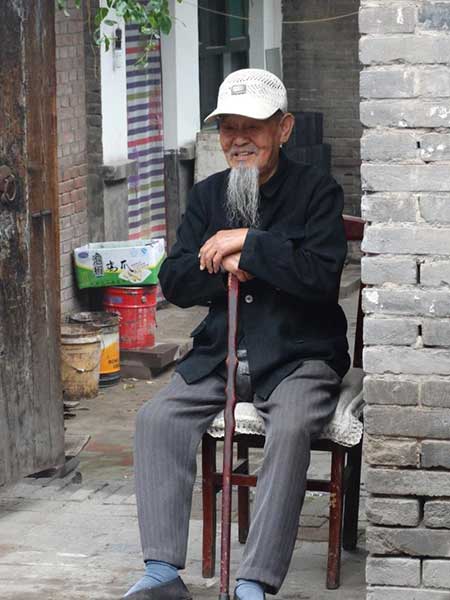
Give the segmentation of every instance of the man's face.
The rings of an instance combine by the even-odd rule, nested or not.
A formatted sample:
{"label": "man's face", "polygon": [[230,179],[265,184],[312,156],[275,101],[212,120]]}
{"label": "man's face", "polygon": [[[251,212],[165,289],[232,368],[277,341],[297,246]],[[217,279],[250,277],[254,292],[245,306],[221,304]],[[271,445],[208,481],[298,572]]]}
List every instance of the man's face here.
{"label": "man's face", "polygon": [[228,164],[232,169],[243,165],[248,166],[256,166],[259,171],[259,181],[260,185],[266,182],[275,172],[278,164],[279,150],[280,144],[286,142],[291,132],[293,124],[293,116],[288,113],[281,115],[277,114],[267,120],[260,120],[238,115],[225,115],[221,117],[219,122],[220,142]]}

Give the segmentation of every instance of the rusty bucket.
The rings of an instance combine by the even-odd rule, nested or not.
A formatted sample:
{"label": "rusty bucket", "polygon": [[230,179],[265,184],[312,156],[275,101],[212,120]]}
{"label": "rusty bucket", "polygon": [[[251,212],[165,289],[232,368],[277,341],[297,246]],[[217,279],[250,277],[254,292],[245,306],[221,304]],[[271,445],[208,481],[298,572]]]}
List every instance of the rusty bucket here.
{"label": "rusty bucket", "polygon": [[100,337],[101,343],[101,356],[99,374],[100,372],[99,383],[100,387],[104,387],[118,383],[120,380],[120,356],[119,333],[119,314],[105,311],[99,311],[95,312],[83,312],[75,313],[69,316],[69,322],[78,324],[89,325],[97,331]]}
{"label": "rusty bucket", "polygon": [[99,384],[99,373],[101,353],[101,341],[97,330],[91,326],[72,323],[68,323],[61,326],[61,366],[64,397],[68,399],[93,398],[98,394]]}

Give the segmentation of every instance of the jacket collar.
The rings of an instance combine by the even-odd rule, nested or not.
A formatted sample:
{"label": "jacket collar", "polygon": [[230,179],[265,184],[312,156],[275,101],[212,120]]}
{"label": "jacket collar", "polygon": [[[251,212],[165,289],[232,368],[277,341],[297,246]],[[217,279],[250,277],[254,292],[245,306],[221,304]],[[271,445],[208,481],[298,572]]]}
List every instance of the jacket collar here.
{"label": "jacket collar", "polygon": [[260,188],[260,192],[264,197],[269,198],[273,197],[279,189],[281,185],[285,179],[288,170],[289,160],[283,151],[284,150],[280,150],[278,166],[276,171],[268,181],[263,184]]}

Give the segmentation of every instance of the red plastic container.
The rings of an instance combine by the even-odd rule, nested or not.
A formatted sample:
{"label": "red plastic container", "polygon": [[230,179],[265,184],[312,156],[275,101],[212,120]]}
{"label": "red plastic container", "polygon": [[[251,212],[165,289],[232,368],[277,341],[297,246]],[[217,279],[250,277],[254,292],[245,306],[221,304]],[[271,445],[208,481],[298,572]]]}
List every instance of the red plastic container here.
{"label": "red plastic container", "polygon": [[119,325],[120,349],[125,350],[144,348],[148,349],[155,345],[156,312],[157,296],[157,285],[141,287],[106,287],[103,303],[104,310],[120,314]]}

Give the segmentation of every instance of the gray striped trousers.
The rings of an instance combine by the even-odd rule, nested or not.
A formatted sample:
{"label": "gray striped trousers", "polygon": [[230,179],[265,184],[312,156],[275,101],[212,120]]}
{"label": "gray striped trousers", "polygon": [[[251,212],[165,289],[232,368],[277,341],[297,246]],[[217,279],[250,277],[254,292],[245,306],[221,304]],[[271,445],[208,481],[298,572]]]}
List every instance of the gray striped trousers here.
{"label": "gray striped trousers", "polygon": [[[263,463],[258,479],[250,529],[237,577],[261,582],[269,593],[277,593],[286,575],[294,548],[306,485],[306,475],[309,464],[311,440],[318,435],[335,410],[341,378],[323,361],[306,361],[279,384],[266,400],[254,395],[253,402],[265,421],[266,435]],[[201,438],[225,402],[224,379],[217,374],[212,374],[197,382],[189,385],[176,373],[169,384],[138,411],[135,441],[135,465],[136,489],[139,523],[144,559],[162,560],[184,569],[185,564],[193,487],[196,474],[196,455]]]}

